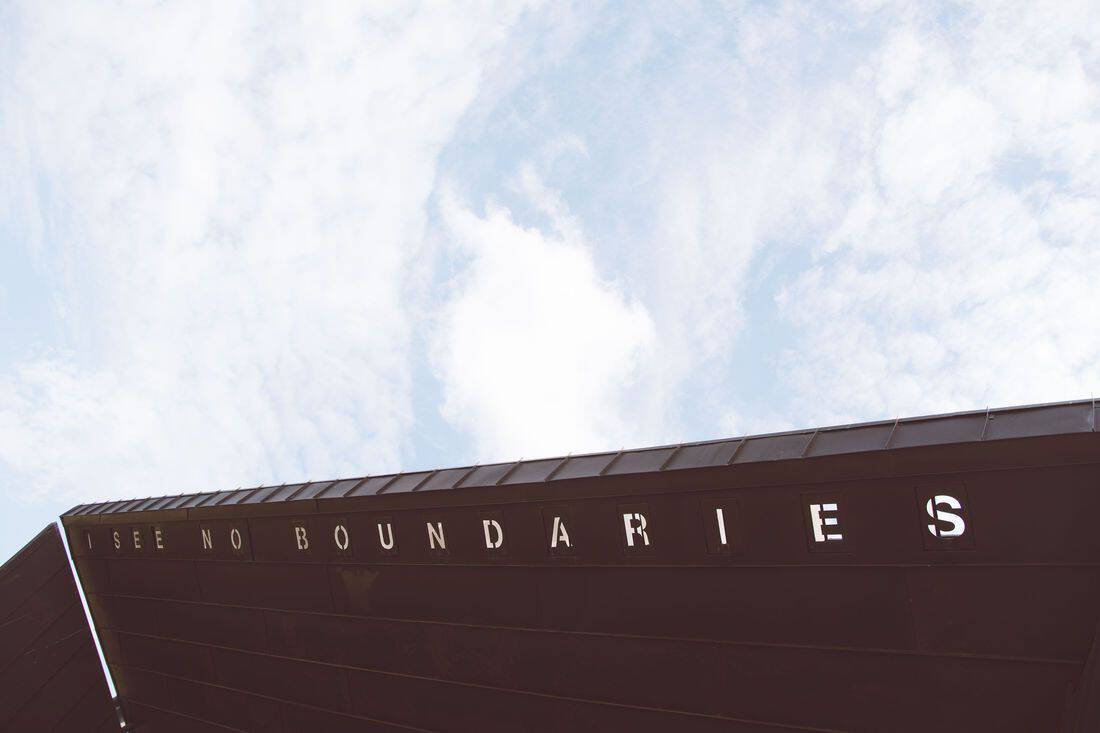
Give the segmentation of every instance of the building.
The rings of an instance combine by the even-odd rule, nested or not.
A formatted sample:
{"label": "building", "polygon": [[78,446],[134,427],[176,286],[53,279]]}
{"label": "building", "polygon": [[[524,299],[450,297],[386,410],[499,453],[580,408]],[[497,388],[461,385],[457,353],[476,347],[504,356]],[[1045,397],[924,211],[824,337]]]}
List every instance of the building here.
{"label": "building", "polygon": [[1094,401],[1077,402],[916,418],[620,452],[85,505],[62,517],[78,572],[127,719],[137,731],[769,731],[1090,731],[1100,729],[1094,647],[1100,610],[1100,440]]}

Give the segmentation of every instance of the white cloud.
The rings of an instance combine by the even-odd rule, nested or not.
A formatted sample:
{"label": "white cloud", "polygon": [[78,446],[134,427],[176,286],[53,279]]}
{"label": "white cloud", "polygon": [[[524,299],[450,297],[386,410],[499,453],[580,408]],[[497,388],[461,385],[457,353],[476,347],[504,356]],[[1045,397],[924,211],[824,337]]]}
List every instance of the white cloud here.
{"label": "white cloud", "polygon": [[643,413],[631,402],[638,397],[641,364],[655,356],[653,326],[647,310],[598,273],[584,235],[556,192],[546,189],[529,168],[522,175],[522,188],[534,206],[550,220],[546,231],[518,226],[508,210],[490,204],[482,217],[448,194],[441,203],[443,223],[457,253],[467,263],[451,286],[454,291],[442,306],[433,336],[434,364],[444,387],[443,415],[474,437],[481,460],[592,451],[644,440],[648,426],[642,423]]}
{"label": "white cloud", "polygon": [[783,359],[797,398],[810,405],[817,420],[836,420],[1087,397],[1100,383],[1100,329],[1094,324],[1100,307],[1092,274],[1100,264],[1099,139],[1100,49],[1090,28],[1100,27],[1100,13],[1094,4],[1062,4],[1055,8],[995,6],[972,9],[958,22],[969,31],[946,34],[926,19],[900,25],[883,43],[874,60],[880,106],[864,113],[878,122],[864,142],[861,167],[875,175],[861,177],[842,225],[824,235],[829,242],[817,263],[780,293],[780,304],[801,335]]}
{"label": "white cloud", "polygon": [[994,107],[967,88],[934,87],[922,91],[919,97],[901,111],[887,117],[878,149],[877,169],[887,196],[911,197],[924,204],[934,204],[952,186],[985,178],[1006,141]]}
{"label": "white cloud", "polygon": [[466,8],[432,3],[411,7],[318,3],[284,8],[211,2],[104,8],[80,3],[25,3],[9,11],[19,32],[0,81],[1,197],[27,245],[45,248],[62,274],[64,309],[75,349],[71,355],[44,354],[3,375],[0,390],[0,458],[24,491],[81,498],[140,495],[397,468],[410,424],[410,325],[421,287],[415,275],[438,153],[472,100],[521,9],[507,3]]}
{"label": "white cloud", "polygon": [[[478,459],[593,449],[897,414],[1080,396],[1100,383],[1100,329],[1092,328],[1100,221],[1100,56],[1088,29],[1100,26],[1095,2],[1018,6],[861,3],[847,5],[553,6],[533,16],[505,5],[456,10],[442,4],[356,13],[312,3],[306,11],[186,3],[116,11],[28,4],[14,12],[17,42],[0,48],[0,166],[0,212],[49,268],[69,330],[71,354],[48,353],[0,374],[0,462],[44,491],[113,496],[393,468],[408,454],[414,390],[422,411],[441,388],[445,421],[473,438]],[[458,272],[443,295],[429,291],[437,227]],[[438,385],[425,376],[415,340],[426,333]],[[484,213],[435,190],[448,180]]]}

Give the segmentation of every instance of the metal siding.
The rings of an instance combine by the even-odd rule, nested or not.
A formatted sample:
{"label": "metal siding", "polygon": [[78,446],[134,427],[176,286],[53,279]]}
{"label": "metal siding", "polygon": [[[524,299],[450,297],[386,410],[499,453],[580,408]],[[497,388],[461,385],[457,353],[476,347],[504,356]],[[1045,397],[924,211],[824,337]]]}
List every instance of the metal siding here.
{"label": "metal siding", "polygon": [[[1080,432],[1081,405],[1035,407],[1034,431],[1066,430],[1062,437],[1026,437],[1029,423],[1003,411],[985,412],[692,445],[354,480],[352,496],[336,499],[328,483],[316,502],[275,500],[217,515],[221,507],[168,516],[159,525],[170,546],[158,554],[128,546],[113,550],[112,530],[151,532],[156,512],[145,512],[142,525],[73,515],[71,537],[89,529],[93,550],[77,552],[77,562],[123,698],[150,730],[278,730],[512,730],[774,731],[792,730],[1022,731],[1057,730],[1068,709],[1091,715],[1096,698],[1070,697],[1090,655],[1100,613],[1100,539],[1092,518],[1100,514],[1100,435]],[[964,542],[950,536],[950,521],[927,514],[925,503],[947,494],[963,498]],[[810,505],[824,506],[842,540],[820,553]],[[558,553],[548,547],[554,518],[564,519],[572,546]],[[643,515],[648,543],[629,547],[630,516]],[[726,514],[727,550],[715,551],[717,508]],[[428,522],[442,530],[447,547],[429,548]],[[503,529],[499,547],[487,547],[486,520]],[[394,528],[394,549],[379,545],[378,523]],[[236,526],[245,545],[235,555],[226,538]],[[209,527],[216,546],[203,550],[199,528]]]}
{"label": "metal siding", "polygon": [[84,731],[93,730],[115,716],[115,711],[56,525],[51,524],[0,568],[0,730],[24,733]]}

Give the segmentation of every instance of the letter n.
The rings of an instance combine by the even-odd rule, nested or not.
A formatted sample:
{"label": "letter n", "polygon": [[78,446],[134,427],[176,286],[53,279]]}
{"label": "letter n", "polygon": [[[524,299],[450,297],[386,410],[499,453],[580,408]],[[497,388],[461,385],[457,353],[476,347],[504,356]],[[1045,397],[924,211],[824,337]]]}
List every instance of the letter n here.
{"label": "letter n", "polygon": [[445,540],[443,522],[427,522],[426,524],[430,551],[437,554],[445,554],[447,551]]}

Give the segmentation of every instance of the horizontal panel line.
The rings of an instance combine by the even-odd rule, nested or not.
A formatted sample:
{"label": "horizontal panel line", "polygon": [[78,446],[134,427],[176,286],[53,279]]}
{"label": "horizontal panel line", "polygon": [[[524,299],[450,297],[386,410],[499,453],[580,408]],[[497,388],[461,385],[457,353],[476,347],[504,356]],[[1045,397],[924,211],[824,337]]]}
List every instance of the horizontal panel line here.
{"label": "horizontal panel line", "polygon": [[16,718],[42,695],[44,690],[48,688],[53,681],[80,653],[86,649],[84,644],[75,646],[75,649],[62,659],[56,668],[52,669],[47,677],[39,683],[32,693],[22,700],[18,707],[8,712],[6,718],[0,718],[0,730],[6,730],[5,724]]}
{"label": "horizontal panel line", "polygon": [[[295,702],[229,686],[216,682],[202,681],[127,664],[115,664],[114,667],[131,670],[198,685],[216,688],[276,703],[281,708],[283,706],[304,709],[366,722],[375,723],[396,727],[417,733],[438,733],[434,730],[411,726],[401,723],[372,718],[353,713],[333,710],[299,702]],[[280,708],[280,720],[283,713]],[[203,719],[204,722],[213,722]]]}
{"label": "horizontal panel line", "polygon": [[40,594],[59,574],[68,569],[63,560],[63,564],[56,568],[31,591],[20,598],[10,612],[4,619],[6,621]]}
{"label": "horizontal panel line", "polygon": [[52,524],[45,527],[0,566],[0,583],[4,582],[25,564],[37,556],[40,551],[47,551],[52,547],[50,542],[39,542],[47,537],[54,525]]}
{"label": "horizontal panel line", "polygon": [[[289,657],[251,653],[251,654],[308,664],[314,664],[347,670],[364,672],[440,684],[492,691],[507,694],[511,694],[577,703],[649,712],[669,715],[772,727],[782,730],[799,731],[807,733],[848,733],[837,729],[801,726],[797,725],[670,709],[635,705],[514,689],[386,671],[346,666]],[[117,666],[200,684],[212,684],[131,665],[122,664]],[[237,692],[277,700],[268,696],[238,688],[226,687]],[[230,650],[237,653],[250,653],[213,645],[201,645]],[[312,709],[330,712],[326,709],[313,706],[304,706]],[[352,714],[354,718],[371,719]],[[388,721],[375,720],[381,724]],[[225,685],[213,684],[219,688]]]}
{"label": "horizontal panel line", "polygon": [[[71,611],[77,606],[78,602],[74,601],[50,618],[46,626],[27,643],[19,653],[0,669],[0,674],[5,673],[25,655],[31,653],[35,653],[42,650],[33,648],[37,641],[48,633]],[[87,631],[85,620],[81,618],[76,624],[78,633]],[[74,634],[70,634],[56,643],[71,638]],[[54,644],[41,648],[46,649]]]}
{"label": "horizontal panel line", "polygon": [[[955,659],[963,661],[982,661],[1080,667],[1083,661],[1067,659],[979,654],[959,652],[936,652],[919,650],[789,643],[629,634],[609,632],[471,624],[455,622],[304,611],[200,602],[189,602],[193,604],[253,610],[268,613],[297,614],[338,618],[343,620],[394,623],[429,626],[443,626],[476,630],[600,638],[656,642],[782,649],[874,655],[888,655],[938,659]],[[152,634],[113,627],[105,627],[112,631],[191,644],[247,651],[251,650]]]}
{"label": "horizontal panel line", "polygon": [[177,557],[158,557],[150,555],[142,557],[134,556],[79,556],[78,559],[96,559],[108,562],[123,561],[142,561],[192,563],[315,566],[390,567],[410,566],[419,567],[489,568],[556,569],[687,569],[702,568],[716,570],[739,569],[805,569],[812,568],[903,569],[1031,568],[1100,567],[1100,561],[1021,562],[930,563],[897,563],[853,562],[847,563],[806,561],[767,563],[736,563],[732,562],[696,563],[656,563],[646,564],[642,562],[606,563],[581,563],[574,559],[559,561],[549,560],[537,563],[447,561],[357,561],[353,559],[303,560],[270,560],[243,558]]}
{"label": "horizontal panel line", "polygon": [[[57,729],[74,710],[90,697],[102,696],[103,708],[113,714],[113,707],[106,684],[93,676],[92,680],[83,693],[73,701],[51,729],[51,733]],[[102,719],[93,722],[96,727],[90,727],[89,730],[96,730],[110,715],[105,715]],[[87,721],[80,721],[87,724]]]}
{"label": "horizontal panel line", "polygon": [[[684,637],[631,634],[553,628],[464,623],[452,621],[318,611],[204,601],[184,600],[125,594],[109,594],[99,593],[98,596],[151,601],[162,603],[174,603],[275,613],[328,617],[354,621],[373,621],[421,625],[432,625],[474,629],[626,639],[690,643],[804,649],[827,651],[849,651],[855,653],[877,653],[997,661],[1012,661],[1041,664],[1068,665],[1079,665],[1083,661],[1071,659],[973,654],[960,652],[929,652],[917,650],[864,647],[848,647],[721,639],[706,637]],[[110,629],[120,631],[125,629]]]}
{"label": "horizontal panel line", "polygon": [[170,715],[180,717],[210,725],[234,733],[248,733],[248,731],[228,726],[181,712],[180,711],[167,709],[131,698],[127,698],[123,697],[122,699],[134,706],[139,707],[146,708]]}
{"label": "horizontal panel line", "polygon": [[26,613],[13,619],[7,620],[1,623],[0,624],[0,632],[6,627],[10,625],[31,617],[35,614],[32,613]]}

